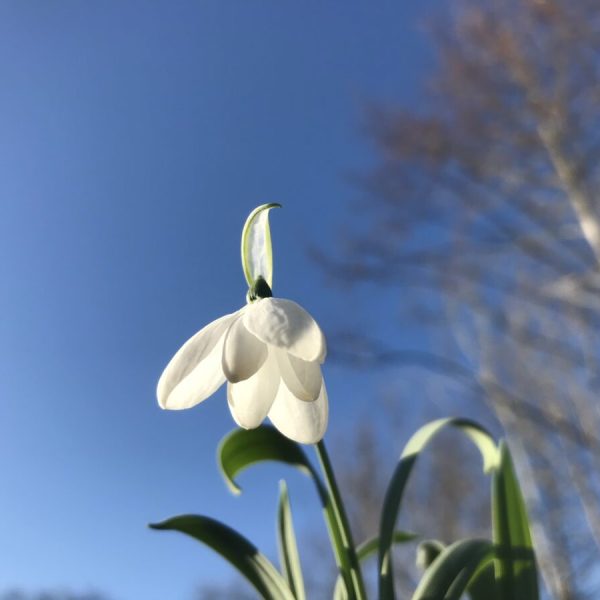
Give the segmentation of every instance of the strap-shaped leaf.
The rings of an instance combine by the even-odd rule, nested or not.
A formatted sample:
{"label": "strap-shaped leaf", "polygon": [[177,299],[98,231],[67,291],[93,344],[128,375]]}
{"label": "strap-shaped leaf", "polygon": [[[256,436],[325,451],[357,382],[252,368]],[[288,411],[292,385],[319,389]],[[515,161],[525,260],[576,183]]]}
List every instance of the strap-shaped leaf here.
{"label": "strap-shaped leaf", "polygon": [[[241,489],[235,481],[236,476],[253,464],[268,461],[274,461],[286,463],[297,468],[305,474],[318,478],[317,474],[300,445],[284,436],[271,426],[264,425],[257,428],[248,430],[236,429],[229,433],[221,440],[217,452],[218,461],[221,471],[230,490],[236,495],[241,493]],[[325,493],[321,488],[320,492]]]}
{"label": "strap-shaped leaf", "polygon": [[247,219],[243,229],[241,241],[241,256],[243,269],[248,285],[252,287],[260,275],[272,289],[273,265],[271,240],[268,216],[270,209],[282,206],[276,203],[262,205],[253,210]]}
{"label": "strap-shaped leaf", "polygon": [[444,549],[426,570],[411,600],[459,600],[467,588],[469,582],[481,565],[493,559],[493,545],[489,540],[473,539],[467,539],[456,542]]}
{"label": "strap-shaped leaf", "polygon": [[[379,546],[379,537],[372,537],[357,546],[357,555],[359,560],[362,561],[373,556],[377,553]],[[401,544],[413,541],[418,538],[418,535],[410,532],[396,531],[393,535],[393,545]],[[344,600],[346,597],[345,590],[341,576],[338,576],[334,590],[333,600]]]}
{"label": "strap-shaped leaf", "polygon": [[498,590],[495,579],[494,566],[494,560],[487,562],[482,562],[474,575],[468,585],[467,590],[471,600],[498,600]]}
{"label": "strap-shaped leaf", "polygon": [[298,600],[305,600],[305,592],[302,571],[293,524],[288,492],[286,483],[282,480],[280,483],[280,491],[277,523],[278,543],[280,558],[280,564],[285,578],[294,597]]}
{"label": "strap-shaped leaf", "polygon": [[251,542],[234,530],[218,521],[205,516],[193,515],[181,515],[159,523],[149,525],[152,529],[177,531],[184,533],[205,544],[222,556],[244,576],[266,600],[295,600],[286,582],[274,566]]}
{"label": "strap-shaped leaf", "polygon": [[236,429],[222,439],[218,451],[218,459],[224,478],[233,493],[239,494],[241,490],[234,478],[252,464],[264,461],[275,461],[282,462],[294,467],[311,476],[321,502],[336,561],[348,590],[353,590],[353,575],[347,548],[344,543],[340,525],[333,503],[321,479],[299,444],[287,438],[270,426],[263,425],[255,429],[248,430]]}
{"label": "strap-shaped leaf", "polygon": [[406,485],[418,456],[434,437],[444,428],[453,427],[463,432],[478,448],[482,456],[484,472],[488,472],[498,464],[498,449],[491,435],[482,427],[470,420],[454,418],[446,418],[433,421],[420,428],[410,439],[404,449],[387,489],[381,514],[379,538],[379,594],[380,600],[390,600],[394,598],[393,571],[391,556],[392,540]]}
{"label": "strap-shaped leaf", "polygon": [[[376,554],[379,546],[379,537],[373,537],[360,544],[357,548],[357,552],[358,558],[362,561]],[[400,531],[396,531],[393,533],[392,540],[394,545],[406,543],[416,540],[419,536],[415,533]]]}
{"label": "strap-shaped leaf", "polygon": [[500,463],[493,476],[492,496],[493,537],[496,548],[495,573],[502,600],[535,600],[539,597],[538,580],[535,559],[526,508],[515,472],[511,456],[507,446],[503,440],[500,445]]}
{"label": "strap-shaped leaf", "polygon": [[[462,572],[460,577],[456,580],[450,591],[456,586],[462,590],[463,584],[461,577],[471,577],[466,589],[471,600],[497,600],[493,561],[491,556],[487,556],[485,561],[482,561],[474,574],[467,571]],[[438,540],[424,540],[419,546],[417,550],[416,565],[424,571],[436,560],[447,546]]]}

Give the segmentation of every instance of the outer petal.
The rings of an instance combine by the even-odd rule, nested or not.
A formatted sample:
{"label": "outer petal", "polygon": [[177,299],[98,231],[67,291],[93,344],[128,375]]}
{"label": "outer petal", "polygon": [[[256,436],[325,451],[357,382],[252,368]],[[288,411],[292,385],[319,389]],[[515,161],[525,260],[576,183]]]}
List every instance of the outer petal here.
{"label": "outer petal", "polygon": [[159,405],[165,409],[184,409],[195,405],[212,395],[222,384],[225,380],[221,365],[221,358],[223,350],[223,344],[226,332],[239,315],[239,311],[220,318],[207,325],[186,342],[173,357],[163,372],[159,380],[157,388],[157,394]]}
{"label": "outer petal", "polygon": [[324,381],[319,396],[314,402],[305,402],[298,399],[289,391],[285,385],[280,385],[276,398],[268,414],[270,419],[277,429],[287,437],[300,443],[309,444],[315,443],[322,439],[327,426],[328,416],[328,400]]}
{"label": "outer petal", "polygon": [[265,418],[274,400],[281,381],[278,370],[277,361],[269,351],[269,355],[260,369],[249,379],[235,383],[228,383],[227,389],[228,403],[230,410],[235,421],[238,425],[246,429],[258,427]]}
{"label": "outer petal", "polygon": [[305,401],[313,401],[317,399],[321,390],[323,380],[320,365],[317,361],[308,362],[290,355],[286,351],[278,349],[274,349],[283,381],[289,390],[299,399]]}
{"label": "outer petal", "polygon": [[225,375],[229,382],[236,383],[247,379],[256,373],[265,361],[267,357],[267,346],[247,330],[243,323],[243,319],[241,318],[233,323],[227,332],[224,343],[222,358],[222,368]]}
{"label": "outer petal", "polygon": [[247,306],[243,316],[244,324],[249,331],[265,343],[284,349],[297,358],[310,362],[314,361],[323,362],[326,354],[326,346],[325,339],[319,327],[313,318],[303,308],[293,301],[277,298],[265,298]]}

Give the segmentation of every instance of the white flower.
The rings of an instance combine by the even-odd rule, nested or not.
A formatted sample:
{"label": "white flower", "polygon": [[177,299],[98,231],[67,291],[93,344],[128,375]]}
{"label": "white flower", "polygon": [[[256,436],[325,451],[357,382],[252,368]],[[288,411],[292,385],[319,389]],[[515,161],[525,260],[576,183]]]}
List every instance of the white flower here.
{"label": "white flower", "polygon": [[328,421],[328,400],[320,366],[326,356],[326,343],[320,328],[311,316],[295,302],[279,298],[265,297],[256,300],[236,312],[217,319],[199,331],[182,346],[165,369],[158,383],[157,394],[160,406],[165,409],[183,409],[191,407],[210,397],[226,380],[228,404],[235,422],[245,429],[257,428],[267,416],[279,431],[292,440],[306,444],[315,443],[323,437]]}

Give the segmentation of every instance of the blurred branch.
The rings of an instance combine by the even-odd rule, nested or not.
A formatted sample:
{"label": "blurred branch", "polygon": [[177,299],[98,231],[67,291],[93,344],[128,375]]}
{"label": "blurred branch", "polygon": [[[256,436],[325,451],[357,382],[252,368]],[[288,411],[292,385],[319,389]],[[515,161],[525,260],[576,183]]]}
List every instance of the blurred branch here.
{"label": "blurred branch", "polygon": [[[529,470],[532,502],[536,504],[536,530],[544,541],[543,572],[552,597],[565,600],[597,594],[600,586],[590,565],[590,555],[600,559],[600,483],[595,473],[600,469],[598,391],[600,374],[600,164],[596,159],[600,146],[600,4],[595,0],[497,0],[486,4],[472,0],[458,0],[430,27],[437,59],[426,93],[416,109],[368,107],[366,127],[377,151],[378,163],[369,175],[356,179],[366,201],[361,230],[349,233],[334,256],[318,258],[329,279],[346,285],[363,282],[402,290],[402,307],[425,317],[418,321],[436,340],[449,339],[453,354],[445,355],[440,345],[434,353],[389,349],[381,345],[339,339],[332,344],[337,358],[353,365],[415,365],[459,380],[482,398],[516,443],[521,443],[520,466]],[[466,358],[464,365],[453,359],[457,344]],[[570,554],[553,560],[556,551]]]}
{"label": "blurred branch", "polygon": [[[419,367],[457,380],[483,396],[491,389],[499,395],[495,399],[503,404],[519,417],[563,435],[572,443],[590,452],[600,452],[600,438],[592,435],[573,425],[570,420],[532,404],[502,386],[491,376],[475,377],[469,368],[456,361],[428,351],[382,349],[380,341],[344,334],[338,335],[331,338],[332,349],[328,358],[356,368],[382,368],[388,366],[404,366]],[[361,348],[360,352],[340,348],[358,344]]]}

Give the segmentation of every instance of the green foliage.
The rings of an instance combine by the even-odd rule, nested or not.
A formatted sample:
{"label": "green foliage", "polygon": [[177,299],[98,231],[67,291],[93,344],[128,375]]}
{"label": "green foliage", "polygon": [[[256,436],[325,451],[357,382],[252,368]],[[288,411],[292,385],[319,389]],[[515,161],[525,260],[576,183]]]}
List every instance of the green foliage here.
{"label": "green foliage", "polygon": [[236,429],[223,439],[218,450],[218,460],[225,479],[233,493],[240,493],[240,488],[235,482],[235,476],[250,466],[265,461],[278,461],[295,467],[312,478],[322,505],[324,516],[328,529],[336,562],[350,600],[363,597],[361,593],[356,564],[352,557],[354,549],[349,540],[345,525],[340,516],[340,509],[331,493],[332,485],[326,487],[300,445],[284,436],[271,426],[264,426],[251,430]]}
{"label": "green foliage", "polygon": [[[509,451],[504,441],[498,445],[487,431],[472,421],[461,419],[440,419],[427,424],[416,432],[405,446],[387,489],[381,513],[379,536],[354,547],[343,504],[323,442],[315,447],[325,483],[299,444],[290,440],[271,427],[263,426],[253,430],[235,430],[223,439],[218,449],[218,461],[227,485],[234,494],[242,492],[235,478],[251,465],[267,461],[276,461],[298,469],[312,479],[321,503],[339,573],[333,594],[334,600],[360,600],[366,598],[359,561],[378,554],[379,600],[393,600],[395,596],[392,567],[392,549],[394,545],[412,542],[418,535],[395,530],[409,477],[418,458],[440,431],[450,427],[458,430],[475,444],[482,458],[484,471],[492,476],[492,539],[463,539],[446,546],[437,541],[423,542],[418,549],[418,561],[424,572],[411,600],[459,600],[467,595],[473,600],[539,600],[539,594],[534,553],[526,510]],[[190,515],[177,517],[150,527],[183,532],[206,544],[225,558],[268,600],[305,600],[305,591],[287,487],[282,480],[277,515],[277,531],[281,568],[281,573],[245,538],[225,525],[207,517]]]}
{"label": "green foliage", "polygon": [[484,429],[474,422],[463,419],[440,419],[429,423],[419,429],[411,438],[405,447],[387,489],[381,514],[379,540],[379,582],[380,598],[385,600],[394,598],[392,554],[392,534],[395,529],[405,490],[412,470],[420,454],[436,436],[439,432],[448,427],[455,427],[468,437],[478,448],[482,456],[484,470],[488,471],[497,464],[498,456],[496,445],[491,435]]}
{"label": "green foliage", "polygon": [[[359,560],[362,561],[376,555],[379,547],[379,537],[372,537],[359,545],[357,548],[357,555]],[[393,535],[393,544],[396,545],[414,541],[418,537],[416,534],[402,531],[396,531]],[[343,600],[346,596],[342,577],[338,576],[334,590],[333,600]]]}
{"label": "green foliage", "polygon": [[234,530],[219,522],[206,516],[190,515],[183,515],[149,526],[154,529],[178,531],[184,533],[205,544],[220,554],[246,578],[266,600],[295,600],[284,579],[268,559],[250,542]]}
{"label": "green foliage", "polygon": [[291,510],[287,488],[285,481],[281,481],[277,523],[278,543],[279,548],[281,569],[294,596],[298,600],[304,600],[305,596],[304,585],[301,566],[293,524]]}
{"label": "green foliage", "polygon": [[416,566],[425,571],[443,551],[445,549],[445,545],[440,540],[425,540],[417,546],[416,561]]}
{"label": "green foliage", "polygon": [[492,499],[493,539],[496,546],[495,575],[501,600],[529,600],[539,596],[537,571],[526,509],[520,488],[514,470],[511,456],[505,441],[500,442],[500,464],[493,474],[492,482]]}
{"label": "green foliage", "polygon": [[490,541],[477,539],[465,539],[457,542],[443,549],[426,570],[411,600],[459,600],[465,591],[469,582],[482,563],[491,561],[493,557],[493,546]]}
{"label": "green foliage", "polygon": [[300,445],[284,436],[271,426],[262,426],[251,430],[238,429],[234,430],[222,439],[217,452],[217,459],[226,482],[232,493],[237,494],[241,493],[241,489],[235,481],[235,477],[250,466],[254,464],[266,461],[273,461],[285,463],[298,469],[305,474],[311,475],[317,486],[319,495],[326,493],[317,474]]}

